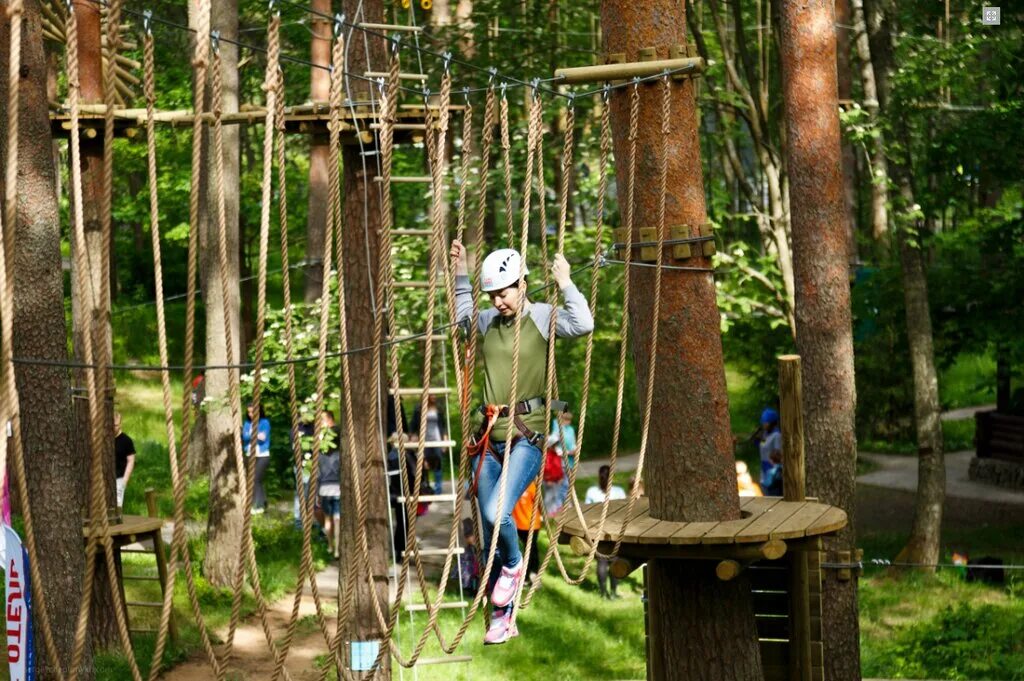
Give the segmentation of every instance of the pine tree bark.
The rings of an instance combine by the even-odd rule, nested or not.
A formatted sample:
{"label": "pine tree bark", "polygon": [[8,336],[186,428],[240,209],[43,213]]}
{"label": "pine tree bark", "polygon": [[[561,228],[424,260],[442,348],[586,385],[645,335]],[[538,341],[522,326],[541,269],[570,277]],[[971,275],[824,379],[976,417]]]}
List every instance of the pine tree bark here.
{"label": "pine tree bark", "polygon": [[[359,145],[345,145],[342,149],[342,194],[343,284],[346,295],[349,348],[372,346],[374,318],[384,310],[374,309],[373,300],[380,301],[380,292],[375,292],[381,223],[379,184],[373,181],[377,163],[364,165]],[[388,596],[388,569],[391,541],[388,520],[388,498],[386,494],[371,494],[364,498],[369,549],[369,568],[374,580],[372,589],[357,560],[344,560],[340,563],[339,586],[347,583],[351,572],[356,571],[353,617],[341,633],[342,641],[378,641],[385,646],[384,632],[377,622],[371,599],[386,603]],[[350,354],[351,385],[367,388],[354,390],[351,397],[360,474],[373,491],[387,489],[382,432],[375,415],[384,413],[385,401],[374,402],[385,393],[372,387],[387,384],[383,377],[375,374],[372,353]],[[355,32],[351,33],[348,69],[356,73],[385,68],[388,53],[383,39]],[[358,509],[355,504],[354,476],[342,475],[341,554],[355,558],[361,550],[357,540]],[[342,11],[353,21],[379,23],[384,21],[383,0],[343,0]],[[355,99],[369,98],[370,94],[365,83],[352,79],[347,95]],[[391,656],[385,654],[379,675],[390,679]],[[356,678],[369,678],[369,673],[353,672]]]}
{"label": "pine tree bark", "polygon": [[[4,224],[10,274],[15,283],[13,355],[60,362],[67,361],[66,327],[60,245],[62,232],[47,100],[47,62],[43,48],[41,15],[38,0],[26,0],[24,7],[20,81],[17,207],[15,224]],[[53,635],[64,664],[70,659],[82,587],[85,559],[80,520],[86,512],[88,477],[86,459],[72,441],[71,390],[67,369],[50,366],[15,364],[15,379],[19,397],[26,477],[42,578]],[[46,657],[40,629],[35,629],[36,670],[39,681],[51,681],[59,676]],[[9,61],[10,21],[0,22],[0,62],[5,75]],[[7,110],[7,76],[0,78],[0,117],[6,121],[16,113]],[[93,680],[91,645],[88,641],[79,678]],[[6,133],[0,136],[0,163],[7,165]]]}
{"label": "pine tree bark", "polygon": [[[319,298],[322,290],[322,260],[324,256],[325,227],[328,215],[329,177],[329,137],[325,134],[315,134],[310,137],[310,153],[308,211],[305,265],[304,272],[305,290],[304,301],[310,304]],[[311,62],[328,67],[330,60],[332,27],[331,22],[314,17],[311,26]],[[315,102],[326,102],[329,97],[330,75],[326,69],[311,68],[310,99]],[[313,0],[312,9],[327,15],[331,12],[331,0]]]}
{"label": "pine tree bark", "polygon": [[[239,126],[223,126],[223,153],[228,265],[227,290],[222,290],[218,257],[217,188],[212,184],[216,179],[213,165],[216,161],[212,133],[208,134],[207,200],[208,208],[207,232],[202,257],[201,280],[206,318],[206,365],[238,364],[240,353],[238,232],[239,186]],[[245,472],[237,469],[234,447],[242,425],[232,419],[229,397],[229,370],[210,370],[205,373],[206,394],[213,402],[206,415],[206,444],[210,465],[210,486],[207,549],[203,565],[204,575],[211,584],[222,587],[231,586],[239,558],[242,535],[242,486]],[[238,49],[233,45],[222,40],[220,44],[224,86],[222,109],[224,113],[238,112]],[[238,9],[236,0],[213,0],[211,4],[211,27],[229,40],[238,40]],[[224,331],[224,296],[228,299],[229,316],[232,344],[228,348]]]}
{"label": "pine tree bark", "polygon": [[[726,520],[739,517],[718,311],[711,275],[667,270],[663,272],[656,376],[650,376],[649,352],[653,329],[653,309],[650,303],[655,271],[635,266],[629,273],[635,302],[630,311],[633,353],[642,403],[648,380],[655,383],[648,463],[644,473],[652,517],[676,521]],[[648,564],[649,620],[649,679],[761,679],[762,675],[749,582],[745,577],[729,582],[718,581],[710,564],[655,559]],[[666,225],[690,224],[693,235],[706,220],[693,80],[673,84]],[[605,53],[625,53],[627,61],[640,61],[639,49],[656,45],[663,59],[671,45],[684,44],[686,23],[682,3],[666,0],[637,3],[626,0],[603,0],[601,10]],[[641,86],[634,201],[634,240],[639,240],[639,227],[658,225],[662,143],[661,84]],[[613,93],[610,103],[620,200],[626,201],[628,182],[630,90]],[[693,258],[686,265],[707,265],[706,258]],[[707,612],[715,612],[714,625],[708,625]]]}
{"label": "pine tree bark", "polygon": [[[826,0],[814,0],[807,3],[790,3],[780,6],[780,50],[786,113],[787,147],[795,260],[797,348],[804,364],[803,382],[808,493],[846,511],[851,523],[825,545],[830,550],[854,548],[855,473],[856,447],[854,420],[856,406],[847,253],[847,229],[842,184],[839,122],[837,110],[836,47],[832,4]],[[823,572],[822,612],[825,677],[833,681],[860,680],[859,637],[856,580],[837,581],[837,571]]]}

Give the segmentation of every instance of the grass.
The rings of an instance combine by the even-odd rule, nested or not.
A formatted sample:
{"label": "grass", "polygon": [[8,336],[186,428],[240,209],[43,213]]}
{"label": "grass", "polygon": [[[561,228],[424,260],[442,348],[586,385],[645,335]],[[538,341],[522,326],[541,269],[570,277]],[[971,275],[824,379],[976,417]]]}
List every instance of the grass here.
{"label": "grass", "polygon": [[[865,675],[910,678],[960,679],[968,670],[1009,670],[1009,675],[983,677],[1019,679],[1024,666],[1020,639],[1006,636],[1024,621],[1024,588],[1018,578],[1005,590],[960,581],[952,571],[932,576],[913,574],[897,581],[878,569],[870,569],[861,583],[862,651]],[[641,678],[645,675],[643,617],[639,582],[632,578],[619,587],[624,599],[612,603],[599,598],[593,573],[580,588],[567,585],[557,574],[549,573],[533,604],[520,615],[521,643],[482,650],[482,619],[474,620],[458,653],[474,656],[473,663],[424,667],[417,672],[422,679],[518,678],[523,679],[577,678]],[[140,457],[125,502],[127,513],[144,513],[144,488],[154,486],[160,493],[160,514],[171,515],[170,481],[159,381],[128,376],[119,380],[118,407],[125,417],[125,430],[135,438]],[[294,583],[299,536],[291,528],[290,516],[274,518],[273,514],[254,520],[263,588],[271,600],[284,596]],[[1024,527],[1012,530],[983,528],[964,536],[948,536],[945,544],[971,546],[972,555],[993,554],[1024,563],[1024,552],[1017,537],[1024,536]],[[763,404],[750,392],[750,380],[727,367],[732,431],[741,435],[752,432]],[[198,631],[192,621],[183,578],[178,577],[174,597],[180,639],[165,652],[163,664],[175,664],[201,651]],[[985,358],[967,358],[954,364],[946,373],[956,377],[954,393],[942,392],[950,407],[966,405],[985,393],[970,386],[971,369],[985,369]],[[225,626],[230,610],[230,592],[213,588],[198,576],[199,598],[209,627]],[[881,533],[862,537],[866,556],[893,556],[906,537]],[[209,490],[204,480],[190,482],[186,504],[188,516],[203,526]],[[126,661],[117,653],[105,652],[95,659],[101,678],[117,681],[130,678]],[[973,435],[973,419],[944,423],[948,450],[963,448]],[[128,582],[129,600],[160,600],[154,582]],[[152,557],[133,555],[125,558],[126,574],[156,574]],[[145,673],[154,647],[151,634],[133,638]],[[459,610],[446,610],[440,620],[442,629],[449,638],[462,620]],[[406,654],[412,646],[414,633],[405,617],[398,641]],[[157,611],[133,612],[133,626],[153,627]],[[191,541],[190,550],[198,572],[205,548],[201,539]],[[583,560],[563,550],[571,575],[578,573]],[[580,496],[596,481],[596,476],[581,476],[576,483]],[[180,426],[180,385],[174,385],[175,425]],[[428,658],[442,655],[435,638],[423,653]],[[740,457],[756,465],[756,451],[740,447]],[[242,611],[251,615],[255,603],[247,592]],[[626,487],[629,475],[619,474],[616,482]],[[317,546],[317,554],[322,566],[326,553]],[[414,622],[421,628],[426,619],[419,615]]]}
{"label": "grass", "polygon": [[995,402],[996,376],[996,361],[990,354],[966,354],[959,355],[950,366],[941,371],[939,376],[940,398],[943,409],[948,410],[987,404]]}

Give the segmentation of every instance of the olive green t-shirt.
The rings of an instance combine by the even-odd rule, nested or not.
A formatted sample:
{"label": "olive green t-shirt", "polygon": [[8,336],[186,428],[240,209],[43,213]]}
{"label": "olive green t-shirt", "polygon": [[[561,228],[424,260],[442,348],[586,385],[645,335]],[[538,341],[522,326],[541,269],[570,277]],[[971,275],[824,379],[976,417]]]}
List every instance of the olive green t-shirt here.
{"label": "olive green t-shirt", "polygon": [[[515,333],[515,317],[502,317],[495,308],[490,307],[480,311],[478,318],[479,352],[483,365],[482,404],[506,405],[510,403]],[[538,397],[546,395],[547,339],[553,307],[545,303],[528,303],[521,325],[517,387],[512,404]],[[556,325],[556,337],[577,337],[593,331],[593,319],[585,299],[575,286],[571,284],[562,290],[565,306],[557,308]],[[471,317],[473,309],[472,290],[468,276],[456,277],[457,318],[461,321]],[[526,426],[535,432],[545,432],[545,409],[538,409],[521,417]],[[491,434],[492,441],[504,441],[512,418],[497,419]],[[478,430],[484,417],[477,409],[472,420],[474,432]]]}

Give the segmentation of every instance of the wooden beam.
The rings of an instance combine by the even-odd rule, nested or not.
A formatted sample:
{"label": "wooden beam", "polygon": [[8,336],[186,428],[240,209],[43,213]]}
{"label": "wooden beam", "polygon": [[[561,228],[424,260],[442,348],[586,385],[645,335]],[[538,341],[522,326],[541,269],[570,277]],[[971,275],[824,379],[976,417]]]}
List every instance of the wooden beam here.
{"label": "wooden beam", "polygon": [[698,57],[688,57],[684,58],[622,63],[613,63],[601,65],[557,69],[554,74],[559,84],[577,84],[612,81],[656,76],[665,72],[678,72],[674,75],[692,75],[702,73],[704,66],[704,60]]}

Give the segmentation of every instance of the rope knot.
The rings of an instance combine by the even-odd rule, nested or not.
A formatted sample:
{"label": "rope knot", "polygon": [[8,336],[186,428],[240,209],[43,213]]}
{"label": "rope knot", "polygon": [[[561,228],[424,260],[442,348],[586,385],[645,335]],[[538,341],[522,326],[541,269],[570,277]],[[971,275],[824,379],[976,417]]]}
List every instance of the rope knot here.
{"label": "rope knot", "polygon": [[13,17],[13,16],[22,14],[24,10],[23,1],[21,0],[12,0],[8,8],[7,13],[8,17]]}

